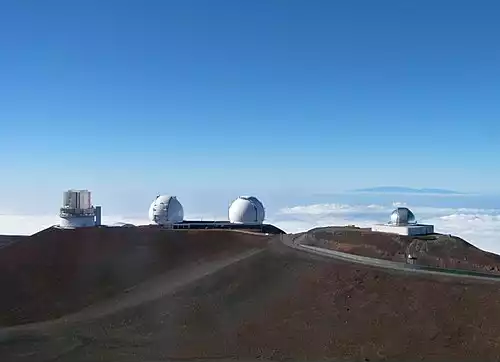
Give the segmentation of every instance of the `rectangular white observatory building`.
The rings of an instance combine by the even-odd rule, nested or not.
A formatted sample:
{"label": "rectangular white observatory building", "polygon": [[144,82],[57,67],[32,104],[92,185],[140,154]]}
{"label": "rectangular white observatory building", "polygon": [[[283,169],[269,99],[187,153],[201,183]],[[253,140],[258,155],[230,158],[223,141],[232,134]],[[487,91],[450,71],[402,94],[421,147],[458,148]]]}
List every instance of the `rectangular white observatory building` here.
{"label": "rectangular white observatory building", "polygon": [[381,224],[377,224],[372,227],[372,231],[396,234],[408,236],[412,236],[432,234],[434,233],[434,226],[432,225],[421,224],[407,225],[399,225]]}

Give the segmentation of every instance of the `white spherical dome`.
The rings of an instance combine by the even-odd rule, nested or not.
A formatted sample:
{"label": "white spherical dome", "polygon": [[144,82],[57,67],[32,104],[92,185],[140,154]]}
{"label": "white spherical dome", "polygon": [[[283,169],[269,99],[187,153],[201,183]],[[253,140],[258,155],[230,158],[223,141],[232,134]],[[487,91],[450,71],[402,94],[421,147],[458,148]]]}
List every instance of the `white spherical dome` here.
{"label": "white spherical dome", "polygon": [[416,223],[414,214],[408,208],[402,207],[398,207],[397,209],[393,211],[391,215],[391,219],[390,223],[396,225],[401,225],[414,224]]}
{"label": "white spherical dome", "polygon": [[179,202],[175,196],[161,195],[163,196],[159,196],[154,200],[149,209],[149,219],[154,223],[160,225],[165,225],[169,224],[182,222],[184,218],[184,213],[182,204]]}
{"label": "white spherical dome", "polygon": [[262,203],[256,198],[252,196],[240,196],[232,203],[229,209],[229,221],[232,223],[257,224],[263,223],[265,216],[265,211]]}

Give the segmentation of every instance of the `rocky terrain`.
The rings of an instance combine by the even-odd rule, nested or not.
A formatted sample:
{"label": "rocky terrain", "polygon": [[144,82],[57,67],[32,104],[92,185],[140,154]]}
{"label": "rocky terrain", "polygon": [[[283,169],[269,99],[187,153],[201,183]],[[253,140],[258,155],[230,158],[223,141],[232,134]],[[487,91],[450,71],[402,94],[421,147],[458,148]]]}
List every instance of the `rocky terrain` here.
{"label": "rocky terrain", "polygon": [[[15,243],[0,251],[1,274],[0,286],[10,301],[1,303],[0,361],[120,361],[253,360],[410,361],[495,361],[500,359],[500,290],[498,282],[469,280],[444,276],[426,276],[352,264],[292,249],[281,241],[288,236],[265,236],[233,231],[144,231],[122,228],[47,232],[41,236]],[[32,320],[47,320],[43,323],[20,325]],[[64,314],[62,319],[48,320]]]}
{"label": "rocky terrain", "polygon": [[327,227],[313,229],[305,233],[305,244],[359,255],[406,263],[410,254],[415,259],[411,262],[418,265],[483,272],[500,275],[500,256],[479,249],[459,237],[449,235],[437,234],[411,237],[393,234],[374,232],[370,230],[351,227]]}

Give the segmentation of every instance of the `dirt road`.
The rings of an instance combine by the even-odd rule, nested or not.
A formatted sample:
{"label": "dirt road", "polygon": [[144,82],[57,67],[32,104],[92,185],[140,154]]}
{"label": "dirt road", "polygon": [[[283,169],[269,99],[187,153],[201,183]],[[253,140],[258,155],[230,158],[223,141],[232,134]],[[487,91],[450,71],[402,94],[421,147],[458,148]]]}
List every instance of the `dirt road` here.
{"label": "dirt road", "polygon": [[332,258],[341,261],[386,269],[389,271],[395,271],[416,274],[429,275],[457,278],[464,280],[469,280],[493,282],[500,282],[500,276],[476,272],[460,270],[449,270],[438,268],[427,268],[423,266],[416,266],[408,264],[380,259],[356,255],[318,247],[303,244],[306,239],[306,234],[301,235],[284,235],[280,236],[280,240],[286,245],[297,250],[324,256]]}

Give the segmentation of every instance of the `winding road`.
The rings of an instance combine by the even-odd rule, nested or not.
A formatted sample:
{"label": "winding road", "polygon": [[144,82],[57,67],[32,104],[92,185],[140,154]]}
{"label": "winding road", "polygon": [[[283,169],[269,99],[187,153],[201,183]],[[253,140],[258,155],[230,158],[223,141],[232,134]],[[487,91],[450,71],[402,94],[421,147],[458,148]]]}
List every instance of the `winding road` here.
{"label": "winding road", "polygon": [[296,250],[348,262],[386,269],[418,274],[422,274],[442,276],[473,280],[490,281],[500,282],[500,275],[494,275],[485,273],[462,270],[437,268],[438,267],[429,267],[409,264],[368,257],[356,255],[304,244],[307,237],[307,233],[295,235],[287,235],[289,234],[280,235],[280,239],[283,244]]}

